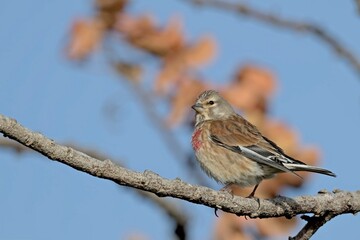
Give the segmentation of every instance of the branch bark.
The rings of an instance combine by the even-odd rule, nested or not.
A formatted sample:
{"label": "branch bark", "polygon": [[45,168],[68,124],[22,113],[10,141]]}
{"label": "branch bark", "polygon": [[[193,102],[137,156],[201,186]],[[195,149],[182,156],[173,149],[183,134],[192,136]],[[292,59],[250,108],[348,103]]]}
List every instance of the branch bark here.
{"label": "branch bark", "polygon": [[241,216],[248,216],[252,218],[262,218],[279,217],[283,216],[290,218],[300,214],[311,213],[318,217],[323,217],[327,221],[326,215],[336,216],[342,214],[350,213],[354,214],[360,211],[360,191],[351,192],[336,190],[331,193],[324,191],[319,192],[317,196],[301,196],[294,198],[289,198],[281,196],[271,199],[258,199],[260,200],[239,197],[223,192],[215,191],[205,187],[191,185],[179,179],[171,180],[165,179],[150,171],[146,171],[142,173],[129,170],[118,165],[109,160],[101,161],[69,147],[58,144],[39,133],[33,132],[19,124],[15,120],[0,114],[0,131],[3,135],[12,139],[38,152],[52,160],[60,162],[80,171],[85,172],[96,177],[110,180],[120,185],[135,188],[154,193],[160,197],[173,197],[215,208]]}
{"label": "branch bark", "polygon": [[[273,13],[261,11],[253,8],[243,3],[238,2],[234,3],[221,0],[185,0],[187,1],[199,5],[212,7],[236,13],[236,14],[248,17],[273,26],[289,30],[294,31],[305,33],[311,35],[315,37],[322,42],[330,47],[337,55],[343,59],[348,62],[353,69],[358,75],[360,78],[360,61],[358,57],[349,49],[332,35],[321,27],[316,24],[292,20],[280,17]],[[360,0],[356,0],[357,4]]]}

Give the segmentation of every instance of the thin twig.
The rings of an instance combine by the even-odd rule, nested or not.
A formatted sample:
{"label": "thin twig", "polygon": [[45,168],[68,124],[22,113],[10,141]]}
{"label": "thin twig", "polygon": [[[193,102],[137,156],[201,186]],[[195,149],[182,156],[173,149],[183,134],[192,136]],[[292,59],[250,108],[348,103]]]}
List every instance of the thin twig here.
{"label": "thin twig", "polygon": [[[283,18],[273,13],[266,12],[255,9],[243,3],[238,2],[234,3],[229,2],[221,0],[184,0],[190,2],[197,5],[215,7],[215,8],[233,12],[240,15],[255,19],[255,20],[281,28],[289,30],[301,32],[309,34],[317,38],[321,41],[327,45],[336,53],[342,58],[347,61],[356,73],[360,76],[360,60],[348,48],[341,43],[330,33],[319,26],[311,23],[297,21]],[[359,0],[355,1],[360,2]]]}
{"label": "thin twig", "polygon": [[307,224],[301,229],[297,235],[293,237],[289,237],[289,240],[307,240],[311,238],[316,232],[316,231],[326,223],[338,215],[328,212],[323,215],[319,216],[307,217],[309,216],[303,216],[302,218],[306,220]]}
{"label": "thin twig", "polygon": [[[134,189],[136,193],[144,198],[148,199],[159,207],[168,216],[174,221],[175,225],[174,232],[178,240],[183,240],[187,239],[187,230],[188,216],[184,212],[184,211],[180,209],[168,200],[160,198],[153,193],[136,189]],[[27,152],[31,149],[17,142],[5,139],[6,138],[0,138],[0,147],[3,148],[13,150],[20,154],[26,152]],[[79,147],[78,145],[70,143],[65,143],[64,145],[80,151],[92,157],[101,160],[105,160],[109,158],[106,155],[95,150],[82,147]],[[122,161],[117,160],[116,164],[123,167]]]}
{"label": "thin twig", "polygon": [[322,215],[328,212],[338,215],[348,213],[354,214],[360,211],[360,191],[350,192],[337,190],[332,193],[322,193],[315,196],[302,196],[294,198],[281,197],[281,196],[271,199],[252,199],[234,196],[230,194],[213,190],[206,187],[196,186],[184,182],[179,179],[171,180],[165,179],[150,171],[146,171],[143,173],[136,172],[122,167],[109,160],[101,161],[69,147],[58,144],[39,133],[34,132],[22,126],[13,119],[0,114],[0,131],[3,135],[12,139],[32,149],[53,160],[67,165],[73,168],[97,177],[110,180],[120,185],[148,191],[154,193],[158,196],[163,197],[168,196],[207,206],[243,216],[248,216],[252,218],[262,218],[279,217],[283,216],[291,218],[299,214],[312,213],[318,215]]}

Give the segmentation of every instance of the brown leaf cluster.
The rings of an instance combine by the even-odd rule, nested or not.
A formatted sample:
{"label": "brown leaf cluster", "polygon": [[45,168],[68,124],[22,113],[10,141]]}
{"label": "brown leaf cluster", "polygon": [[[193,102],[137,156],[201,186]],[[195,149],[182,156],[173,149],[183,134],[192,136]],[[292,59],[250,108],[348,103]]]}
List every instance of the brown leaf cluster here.
{"label": "brown leaf cluster", "polygon": [[194,102],[198,95],[209,87],[203,81],[193,78],[189,78],[185,77],[180,79],[175,87],[174,93],[170,100],[171,110],[166,120],[168,126],[174,126],[179,124],[188,114],[190,107]]}
{"label": "brown leaf cluster", "polygon": [[89,54],[98,48],[101,42],[104,35],[104,31],[105,29],[101,21],[94,20],[78,20],[73,23],[70,35],[70,39],[67,48],[67,54],[70,59],[82,60],[89,56]]}
{"label": "brown leaf cluster", "polygon": [[182,48],[184,42],[183,35],[181,31],[181,22],[177,19],[171,19],[167,25],[163,27],[158,27],[156,24],[154,19],[149,15],[143,15],[136,17],[124,13],[119,15],[117,19],[117,23],[115,29],[121,33],[129,43],[136,47],[155,55],[159,56],[163,56],[169,54],[169,52],[177,51]]}
{"label": "brown leaf cluster", "polygon": [[[158,73],[154,80],[152,93],[156,94],[169,103],[170,109],[169,113],[165,118],[168,125],[172,127],[177,126],[185,120],[191,113],[191,106],[201,92],[207,89],[216,89],[251,122],[257,126],[263,134],[277,143],[289,155],[311,165],[317,165],[320,157],[318,149],[314,147],[305,147],[300,144],[298,133],[285,123],[270,118],[267,111],[271,99],[277,89],[277,78],[271,70],[251,64],[240,66],[227,84],[215,85],[199,76],[196,71],[214,57],[216,53],[216,40],[210,36],[204,36],[195,41],[188,41],[184,35],[181,21],[177,18],[173,18],[167,23],[162,26],[156,23],[152,15],[133,16],[125,11],[128,2],[124,0],[96,0],[96,6],[97,12],[92,20],[79,20],[74,22],[71,32],[67,53],[71,59],[84,59],[98,48],[107,33],[119,33],[119,43],[142,51],[156,58],[161,63]],[[247,220],[230,214],[223,214],[217,220],[215,230],[216,239],[252,239],[249,230],[256,231],[259,236],[269,236],[285,234],[296,225],[296,219],[289,220],[284,218]],[[261,198],[270,198],[278,194],[286,187],[301,187],[303,180],[290,174],[280,174],[274,179],[263,181],[260,185],[256,195]],[[129,58],[117,62],[114,66],[119,74],[140,85],[143,72],[142,62],[133,63]],[[234,185],[233,190],[235,195],[247,196],[253,188],[239,188]],[[301,173],[304,179],[308,179],[308,173]]]}
{"label": "brown leaf cluster", "polygon": [[138,17],[134,17],[126,14],[120,14],[116,26],[116,30],[119,31],[126,40],[135,47],[139,48],[157,57],[161,62],[162,66],[155,81],[155,91],[159,94],[166,94],[170,89],[179,79],[183,75],[187,73],[191,70],[199,67],[211,60],[215,56],[216,48],[215,40],[209,36],[202,37],[197,42],[186,42],[182,28],[182,24],[178,18],[172,18],[164,27],[159,27],[151,16],[147,15],[143,15]]}
{"label": "brown leaf cluster", "polygon": [[127,0],[96,0],[95,4],[97,12],[95,16],[91,19],[86,20],[84,19],[77,20],[73,23],[70,31],[68,44],[66,49],[66,53],[69,58],[75,60],[84,60],[99,47],[106,33],[106,30],[111,30],[111,29],[116,21],[116,17],[118,13],[123,11],[127,3]]}
{"label": "brown leaf cluster", "polygon": [[216,89],[235,107],[244,111],[253,113],[258,112],[265,116],[267,100],[269,99],[276,89],[276,81],[270,71],[259,67],[248,65],[239,68],[233,78],[227,86],[218,86],[212,85],[203,80],[203,81],[186,76],[181,77],[173,93],[171,103],[171,111],[168,120],[169,125],[173,126],[181,122],[186,116],[186,114],[189,110],[191,105],[195,102],[196,98],[200,92],[206,89]]}
{"label": "brown leaf cluster", "polygon": [[263,108],[265,103],[274,92],[276,88],[276,81],[274,76],[269,70],[262,68],[250,65],[245,65],[237,70],[234,77],[228,86],[223,87],[221,90],[225,98],[229,99],[234,106],[245,111],[252,111],[258,108]]}

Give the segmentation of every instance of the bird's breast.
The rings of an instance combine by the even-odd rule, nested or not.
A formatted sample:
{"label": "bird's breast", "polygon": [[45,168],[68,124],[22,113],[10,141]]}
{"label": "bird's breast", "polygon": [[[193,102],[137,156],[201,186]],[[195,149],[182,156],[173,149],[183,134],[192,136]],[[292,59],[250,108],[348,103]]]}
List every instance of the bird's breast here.
{"label": "bird's breast", "polygon": [[193,151],[197,151],[201,148],[202,144],[201,135],[202,130],[200,129],[195,129],[195,130],[192,136],[192,141],[191,141],[193,149],[195,150]]}

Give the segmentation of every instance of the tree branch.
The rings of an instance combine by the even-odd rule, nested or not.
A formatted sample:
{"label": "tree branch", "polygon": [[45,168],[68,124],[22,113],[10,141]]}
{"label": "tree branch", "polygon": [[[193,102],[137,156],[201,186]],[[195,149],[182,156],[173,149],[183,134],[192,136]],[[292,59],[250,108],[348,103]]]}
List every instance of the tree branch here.
{"label": "tree branch", "polygon": [[[281,28],[294,31],[306,33],[313,36],[317,38],[325,44],[329,46],[335,53],[348,62],[355,72],[360,76],[360,60],[349,49],[337,40],[334,36],[317,25],[310,23],[303,22],[292,20],[287,19],[280,17],[273,13],[264,12],[253,8],[243,3],[238,3],[240,2],[233,3],[221,0],[184,0],[195,4],[213,7],[236,13],[240,15],[255,19],[255,20]],[[360,0],[356,0],[357,4]]]}
{"label": "tree branch", "polygon": [[[291,218],[299,214],[312,213],[318,216],[325,216],[325,221],[327,215],[336,216],[342,214],[350,213],[354,214],[360,211],[360,191],[350,192],[337,190],[332,193],[321,191],[317,196],[301,196],[294,198],[290,198],[279,196],[272,199],[262,199],[258,200],[233,196],[227,193],[215,191],[205,187],[191,185],[178,179],[172,180],[165,179],[150,171],[146,171],[143,173],[132,171],[117,165],[109,160],[101,161],[69,147],[60,145],[42,135],[43,134],[33,132],[19,124],[15,120],[0,114],[0,131],[3,135],[12,139],[42,154],[50,159],[54,160],[72,167],[78,170],[100,178],[108,179],[120,185],[127,186],[155,193],[157,196],[164,197],[168,196],[215,208],[241,216],[242,215],[254,218],[286,217]],[[308,226],[304,231],[310,231],[312,227]]]}

